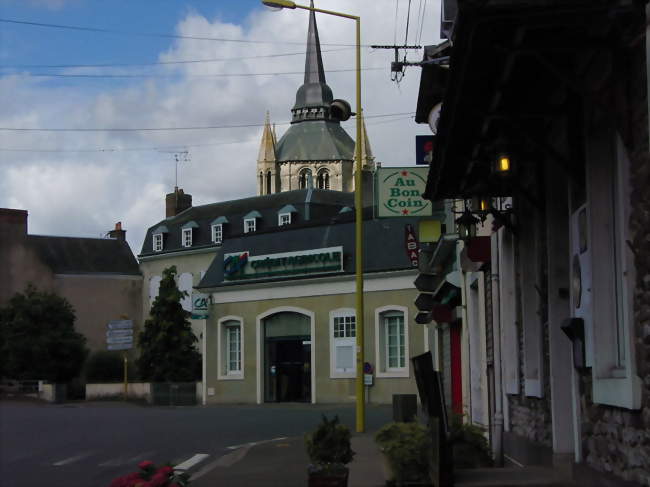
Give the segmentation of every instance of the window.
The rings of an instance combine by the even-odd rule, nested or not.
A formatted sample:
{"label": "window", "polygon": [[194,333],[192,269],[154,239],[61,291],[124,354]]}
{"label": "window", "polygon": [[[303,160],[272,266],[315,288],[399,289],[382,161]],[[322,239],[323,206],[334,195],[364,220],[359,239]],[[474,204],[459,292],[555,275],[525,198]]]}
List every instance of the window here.
{"label": "window", "polygon": [[191,228],[187,228],[182,230],[182,246],[185,247],[191,247],[192,245],[192,230]]}
{"label": "window", "polygon": [[154,234],[153,237],[153,249],[156,253],[163,250],[163,235],[164,234],[160,233],[158,234]]}
{"label": "window", "polygon": [[251,218],[249,219],[245,219],[244,222],[244,233],[256,232],[256,220],[255,218]]}
{"label": "window", "polygon": [[345,308],[332,311],[330,314],[330,378],[354,378],[356,374],[356,325],[355,310],[350,308]]}
{"label": "window", "polygon": [[216,225],[212,225],[212,242],[216,244],[221,244],[223,240],[223,228],[222,224],[214,224]]}
{"label": "window", "polygon": [[184,291],[188,294],[181,298],[181,304],[184,310],[190,312],[192,311],[192,302],[191,297],[193,286],[193,275],[190,273],[184,272],[186,273],[181,273],[178,277],[177,286],[180,291]]}
{"label": "window", "polygon": [[279,226],[287,225],[291,223],[291,213],[282,213],[284,214],[279,214]]}
{"label": "window", "polygon": [[271,194],[272,192],[272,175],[271,171],[268,171],[266,175],[266,194]]}
{"label": "window", "polygon": [[308,189],[313,187],[312,172],[309,168],[303,168],[299,174],[299,189]]}
{"label": "window", "polygon": [[219,361],[219,380],[243,379],[243,322],[240,317],[228,316],[218,320]]}
{"label": "window", "polygon": [[375,330],[375,344],[377,368],[377,377],[409,377],[409,355],[407,317],[407,307],[393,305],[376,309]]}
{"label": "window", "polygon": [[162,279],[161,276],[152,276],[149,281],[149,299],[151,306],[159,293],[160,284]]}
{"label": "window", "polygon": [[330,180],[329,171],[326,169],[322,169],[318,172],[317,179],[317,188],[320,189],[330,189]]}

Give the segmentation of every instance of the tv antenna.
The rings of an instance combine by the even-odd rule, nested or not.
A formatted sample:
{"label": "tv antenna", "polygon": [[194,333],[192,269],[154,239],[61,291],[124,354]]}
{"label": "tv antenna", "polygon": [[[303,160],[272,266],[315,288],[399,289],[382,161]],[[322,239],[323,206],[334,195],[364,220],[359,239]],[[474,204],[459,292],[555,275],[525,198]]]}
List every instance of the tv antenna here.
{"label": "tv antenna", "polygon": [[191,158],[188,150],[181,151],[158,151],[162,153],[172,154],[175,162],[175,187],[178,187],[178,169],[179,163],[187,163],[191,161]]}

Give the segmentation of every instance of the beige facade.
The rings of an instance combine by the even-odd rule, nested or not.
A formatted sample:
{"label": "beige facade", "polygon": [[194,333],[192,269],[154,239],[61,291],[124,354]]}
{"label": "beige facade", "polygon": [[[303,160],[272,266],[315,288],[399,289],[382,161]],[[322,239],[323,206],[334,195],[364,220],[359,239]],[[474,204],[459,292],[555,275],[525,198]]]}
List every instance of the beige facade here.
{"label": "beige facade", "polygon": [[[335,316],[348,314],[354,316],[355,297],[353,276],[343,276],[242,286],[238,289],[214,290],[210,315],[206,322],[204,397],[208,403],[259,403],[268,401],[268,381],[275,380],[268,372],[273,365],[265,355],[265,324],[268,319],[283,313],[302,316],[309,327],[303,345],[309,342],[308,363],[310,378],[305,400],[315,403],[353,402],[355,398],[355,369],[344,372],[337,371],[334,348],[333,321]],[[417,311],[413,303],[416,293],[412,285],[415,275],[412,270],[366,276],[364,321],[365,339],[365,360],[374,366],[373,384],[367,388],[367,397],[370,403],[391,403],[393,394],[416,393],[416,385],[409,357],[426,352],[427,347],[426,328],[412,322]],[[390,312],[403,317],[404,334],[403,361],[394,369],[388,368],[384,318]],[[224,327],[233,322],[241,325],[241,370],[234,374],[227,372]]]}

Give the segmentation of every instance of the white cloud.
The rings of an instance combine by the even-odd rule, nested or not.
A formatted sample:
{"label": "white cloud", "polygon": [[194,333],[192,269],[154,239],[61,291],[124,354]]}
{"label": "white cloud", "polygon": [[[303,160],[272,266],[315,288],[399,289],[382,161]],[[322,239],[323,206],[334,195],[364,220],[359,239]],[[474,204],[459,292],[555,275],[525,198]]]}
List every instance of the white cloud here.
{"label": "white cloud", "polygon": [[[23,208],[30,211],[30,233],[96,236],[111,229],[115,221],[122,221],[134,252],[139,253],[146,228],[164,218],[164,195],[174,187],[174,161],[171,146],[189,146],[191,162],[179,166],[179,183],[198,205],[255,194],[255,166],[262,127],[211,130],[162,132],[116,132],[0,133],[0,147],[65,150],[160,147],[160,151],[78,152],[0,152],[0,206]],[[226,62],[169,65],[158,71],[175,78],[153,78],[124,85],[83,85],[84,81],[61,84],[54,88],[44,81],[24,75],[0,78],[1,127],[178,127],[262,123],[268,109],[274,122],[288,121],[296,90],[302,82],[302,75],[227,77],[204,77],[220,73],[301,72],[304,68],[304,55],[247,59],[257,55],[304,51],[308,16],[306,12],[255,10],[242,25],[229,24],[190,12],[177,23],[178,34],[243,39],[268,39],[287,44],[252,44],[178,39],[159,56],[161,61],[222,58],[234,59]],[[410,68],[400,86],[390,81],[389,67],[393,52],[362,50],[363,66],[380,67],[382,71],[363,71],[363,107],[367,115],[415,111],[420,68]],[[383,119],[367,119],[367,127],[374,155],[386,165],[410,165],[414,158],[414,135],[429,132],[409,119],[387,124]],[[386,2],[332,0],[317,6],[362,15],[362,43],[392,43],[394,15],[387,15]],[[326,44],[354,44],[354,22],[318,14],[318,25],[323,51],[324,61],[326,71],[354,68],[354,52]],[[348,99],[354,107],[354,72],[325,74],[336,98]],[[434,5],[428,5],[423,40],[435,41],[437,31]],[[354,123],[346,123],[346,129],[354,137]],[[286,130],[286,126],[277,126],[278,137]]]}

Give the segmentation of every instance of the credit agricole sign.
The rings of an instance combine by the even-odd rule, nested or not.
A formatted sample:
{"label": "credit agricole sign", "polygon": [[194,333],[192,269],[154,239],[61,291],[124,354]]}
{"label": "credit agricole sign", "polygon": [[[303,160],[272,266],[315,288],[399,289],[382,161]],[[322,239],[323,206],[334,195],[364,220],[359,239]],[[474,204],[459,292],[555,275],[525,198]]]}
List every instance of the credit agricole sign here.
{"label": "credit agricole sign", "polygon": [[424,192],[429,168],[425,167],[411,168],[412,167],[392,168],[383,167],[376,170],[376,192],[377,196],[376,207],[376,217],[421,216],[433,216],[433,207],[431,202],[420,197]]}
{"label": "credit agricole sign", "polygon": [[247,252],[224,255],[224,279],[229,281],[247,279],[255,279],[273,277],[296,276],[314,274],[339,272],[343,271],[343,246],[335,247],[254,256]]}

